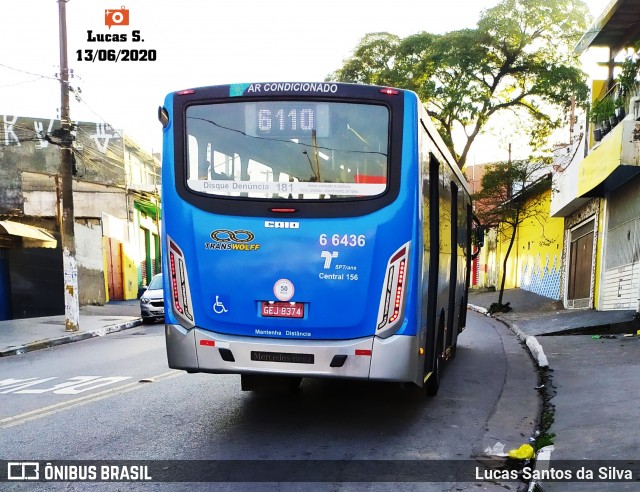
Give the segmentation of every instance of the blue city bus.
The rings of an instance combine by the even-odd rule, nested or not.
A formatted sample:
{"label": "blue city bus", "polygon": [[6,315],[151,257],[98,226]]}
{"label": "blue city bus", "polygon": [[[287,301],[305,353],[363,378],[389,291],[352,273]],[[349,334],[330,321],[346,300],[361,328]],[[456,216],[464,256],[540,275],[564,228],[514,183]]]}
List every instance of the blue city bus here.
{"label": "blue city bus", "polygon": [[162,183],[166,343],[169,367],[194,372],[241,374],[242,390],[261,389],[278,380],[296,387],[304,376],[414,383],[429,395],[437,394],[443,362],[455,354],[458,336],[465,325],[471,251],[472,211],[468,185],[414,92],[392,88],[327,82],[317,83],[295,82],[222,85],[170,92],[158,114],[164,128]]}

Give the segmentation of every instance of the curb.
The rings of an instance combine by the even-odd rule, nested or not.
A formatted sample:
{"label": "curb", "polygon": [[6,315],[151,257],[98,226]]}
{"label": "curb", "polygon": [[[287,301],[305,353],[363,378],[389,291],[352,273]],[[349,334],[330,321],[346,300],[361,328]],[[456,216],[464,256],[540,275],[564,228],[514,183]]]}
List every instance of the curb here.
{"label": "curb", "polygon": [[516,334],[516,336],[526,344],[531,354],[540,368],[548,368],[549,366],[548,360],[542,347],[534,335],[527,335],[514,323],[510,324],[501,320],[503,322]]}
{"label": "curb", "polygon": [[487,309],[482,307],[467,303],[467,309],[487,316],[491,316],[490,315]]}
{"label": "curb", "polygon": [[[498,318],[494,318],[503,323],[512,331],[516,334],[516,336],[526,344],[531,354],[534,358],[539,367],[549,367],[548,361],[540,344],[534,335],[527,335],[514,323],[510,323]],[[466,308],[492,318],[487,309],[476,305],[468,304]]]}
{"label": "curb", "polygon": [[0,357],[16,355],[20,355],[25,353],[88,339],[107,335],[111,333],[117,332],[136,327],[143,323],[141,318],[137,318],[130,321],[88,331],[82,331],[73,334],[31,342],[23,345],[11,347],[6,349],[0,350]]}
{"label": "curb", "polygon": [[[548,361],[542,347],[535,336],[527,335],[514,323],[510,323],[498,318],[494,318],[499,321],[509,328],[517,337],[525,343],[531,355],[540,368],[549,368]],[[542,468],[542,461],[547,469],[554,446],[548,446],[538,451],[538,458],[535,460],[534,469],[537,470]],[[485,315],[493,318],[486,308],[468,304],[468,309]],[[532,479],[528,485],[527,492],[533,492],[537,487],[541,488],[540,480]]]}

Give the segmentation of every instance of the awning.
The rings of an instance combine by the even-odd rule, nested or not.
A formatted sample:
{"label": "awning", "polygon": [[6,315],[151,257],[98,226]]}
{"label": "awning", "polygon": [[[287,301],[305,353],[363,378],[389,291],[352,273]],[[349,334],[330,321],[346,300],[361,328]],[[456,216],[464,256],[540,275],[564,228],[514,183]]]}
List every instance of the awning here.
{"label": "awning", "polygon": [[637,38],[638,29],[640,28],[640,1],[636,0],[612,0],[595,22],[586,32],[578,43],[575,49],[575,53],[581,53],[590,47],[602,46],[611,48],[612,56],[617,55],[625,46],[632,46]]}
{"label": "awning", "polygon": [[156,216],[161,219],[161,211],[159,207],[155,204],[149,201],[136,199],[133,206],[148,216],[155,220]]}
{"label": "awning", "polygon": [[622,141],[623,133],[623,125],[621,124],[615,127],[610,134],[603,139],[599,146],[591,151],[579,164],[579,168],[577,188],[577,197],[592,196],[588,194],[596,188],[608,178],[615,170],[621,166]]}
{"label": "awning", "polygon": [[36,240],[42,242],[41,247],[54,248],[57,246],[57,240],[52,234],[43,229],[13,221],[6,220],[4,221],[0,221],[0,233]]}

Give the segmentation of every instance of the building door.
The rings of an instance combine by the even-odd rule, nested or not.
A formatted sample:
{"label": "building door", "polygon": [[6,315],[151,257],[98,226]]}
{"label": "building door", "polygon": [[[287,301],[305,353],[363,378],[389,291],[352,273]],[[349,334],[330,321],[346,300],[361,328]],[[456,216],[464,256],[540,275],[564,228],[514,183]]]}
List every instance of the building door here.
{"label": "building door", "polygon": [[569,273],[567,294],[568,308],[583,308],[591,306],[591,285],[594,255],[593,245],[594,237],[594,221],[591,221],[571,231]]}
{"label": "building door", "polygon": [[108,269],[107,273],[108,281],[108,292],[110,300],[124,300],[123,278],[122,257],[121,250],[122,246],[120,242],[115,239],[107,237],[107,255]]}

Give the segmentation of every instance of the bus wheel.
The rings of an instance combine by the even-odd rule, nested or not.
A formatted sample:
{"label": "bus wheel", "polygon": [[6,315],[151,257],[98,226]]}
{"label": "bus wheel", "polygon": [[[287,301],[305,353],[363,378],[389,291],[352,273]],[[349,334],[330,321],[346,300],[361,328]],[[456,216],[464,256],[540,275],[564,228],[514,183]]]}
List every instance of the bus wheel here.
{"label": "bus wheel", "polygon": [[441,357],[437,354],[433,370],[431,374],[425,383],[424,390],[427,396],[435,396],[438,392],[440,384],[440,373]]}
{"label": "bus wheel", "polygon": [[424,390],[427,396],[435,396],[438,392],[440,384],[440,379],[443,361],[442,356],[442,351],[444,335],[444,313],[442,313],[440,317],[441,322],[438,327],[438,331],[436,335],[436,351],[434,365],[431,374],[424,385]]}
{"label": "bus wheel", "polygon": [[457,338],[456,341],[451,347],[450,352],[450,359],[454,359],[456,357],[457,351]]}

